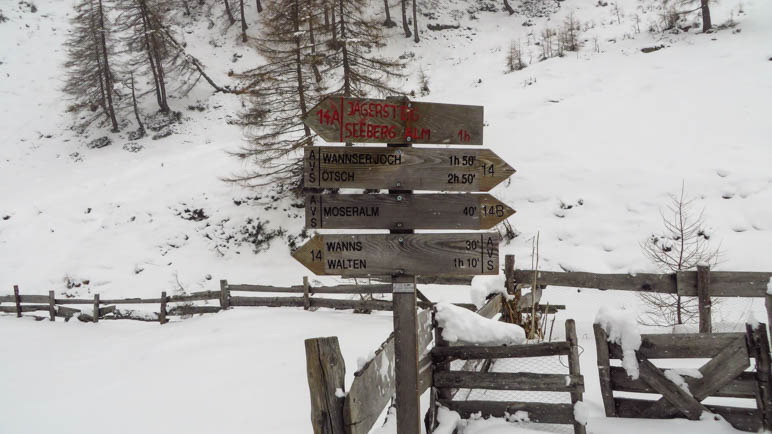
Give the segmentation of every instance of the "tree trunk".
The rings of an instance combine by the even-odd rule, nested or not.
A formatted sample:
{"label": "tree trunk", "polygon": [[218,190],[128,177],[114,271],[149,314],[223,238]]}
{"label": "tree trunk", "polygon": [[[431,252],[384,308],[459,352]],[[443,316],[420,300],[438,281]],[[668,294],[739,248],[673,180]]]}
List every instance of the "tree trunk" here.
{"label": "tree trunk", "polygon": [[246,23],[244,9],[244,5],[243,0],[239,0],[240,6],[241,25],[242,31],[242,42],[247,42],[247,38],[246,31],[248,27]]}
{"label": "tree trunk", "polygon": [[[293,7],[293,18],[295,35],[295,53],[296,69],[299,101],[301,112],[301,118],[305,118],[307,110],[304,92],[303,79],[301,64],[301,48],[299,32],[299,7],[298,0],[295,0]],[[311,134],[309,127],[304,122],[304,128],[305,136],[310,138]]]}
{"label": "tree trunk", "polygon": [[133,75],[133,72],[130,73],[132,100],[134,113],[138,124],[138,130],[142,136],[146,135],[145,134],[145,130],[140,118],[135,91],[135,87]]}
{"label": "tree trunk", "polygon": [[324,2],[323,9],[324,21],[324,25],[325,31],[329,31],[330,30],[329,25],[330,25],[329,16],[329,9],[326,0]]}
{"label": "tree trunk", "polygon": [[340,21],[341,33],[341,38],[343,42],[341,45],[342,47],[343,69],[344,83],[344,96],[351,96],[351,83],[350,77],[351,73],[350,68],[347,49],[345,29],[345,22],[343,10],[344,4],[344,0],[339,1],[340,6],[339,17]]}
{"label": "tree trunk", "polygon": [[337,31],[335,13],[335,5],[333,1],[333,5],[330,9],[331,14],[332,38],[333,46],[335,46],[337,41]]}
{"label": "tree trunk", "polygon": [[407,0],[401,0],[401,8],[403,27],[405,33],[405,37],[408,38],[412,36],[407,20],[406,9],[406,4]]}
{"label": "tree trunk", "polygon": [[707,32],[711,29],[712,25],[709,7],[709,0],[701,0],[701,8],[703,27],[703,32]]}
{"label": "tree trunk", "polygon": [[112,132],[118,132],[119,130],[118,125],[114,110],[112,98],[113,87],[111,74],[110,74],[105,32],[104,23],[104,17],[102,4],[102,0],[98,1],[99,24],[100,40],[104,66],[103,71],[105,87],[105,91],[109,115],[112,125]]}
{"label": "tree trunk", "polygon": [[514,14],[515,12],[510,5],[508,1],[509,0],[503,0],[504,2],[504,7],[505,9],[509,14],[510,15]]}
{"label": "tree trunk", "polygon": [[260,0],[256,0],[256,4],[257,10],[258,13],[262,12],[263,8]]}
{"label": "tree trunk", "polygon": [[235,23],[235,19],[233,16],[228,0],[224,0],[226,12],[227,15],[230,23],[231,25]]}
{"label": "tree trunk", "polygon": [[143,0],[139,2],[140,6],[145,34],[146,48],[151,69],[154,78],[157,101],[162,112],[168,112],[169,108],[167,102],[164,78],[163,69],[161,63],[161,59],[158,52],[154,29],[150,20],[146,2]]}
{"label": "tree trunk", "polygon": [[413,24],[414,38],[414,42],[418,43],[419,41],[419,35],[417,25],[417,5],[416,7],[417,0],[413,0],[412,2],[413,14]]}
{"label": "tree trunk", "polygon": [[384,22],[384,26],[388,28],[395,27],[396,23],[391,19],[390,15],[390,11],[389,7],[388,0],[384,0],[384,5],[385,15],[386,17]]}
{"label": "tree trunk", "polygon": [[186,16],[190,16],[190,11],[189,7],[188,2],[187,0],[182,0],[183,6],[185,10],[185,14]]}
{"label": "tree trunk", "polygon": [[320,83],[322,78],[317,64],[316,50],[315,48],[316,42],[314,33],[313,16],[309,15],[308,21],[309,25],[309,34],[311,45],[311,65],[315,78],[316,84]]}

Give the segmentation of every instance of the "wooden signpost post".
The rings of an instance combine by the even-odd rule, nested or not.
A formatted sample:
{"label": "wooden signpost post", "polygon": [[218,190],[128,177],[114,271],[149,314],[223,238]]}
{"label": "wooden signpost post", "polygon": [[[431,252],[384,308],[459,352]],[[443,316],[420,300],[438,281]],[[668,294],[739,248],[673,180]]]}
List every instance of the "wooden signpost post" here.
{"label": "wooden signpost post", "polygon": [[414,229],[453,229],[480,230],[489,229],[513,214],[514,210],[487,194],[413,194],[413,190],[463,192],[487,192],[516,171],[490,150],[469,148],[432,149],[410,147],[416,144],[483,145],[483,107],[415,102],[400,97],[383,100],[338,97],[327,97],[311,110],[302,120],[327,142],[386,143],[389,147],[307,147],[304,152],[304,188],[351,188],[388,190],[388,194],[308,194],[305,201],[306,229],[388,229],[390,234],[317,234],[292,255],[317,275],[366,276],[392,276],[394,313],[397,431],[401,434],[419,434],[421,422],[418,389],[418,354],[415,276],[499,274],[499,236],[497,232],[427,233],[415,234]]}

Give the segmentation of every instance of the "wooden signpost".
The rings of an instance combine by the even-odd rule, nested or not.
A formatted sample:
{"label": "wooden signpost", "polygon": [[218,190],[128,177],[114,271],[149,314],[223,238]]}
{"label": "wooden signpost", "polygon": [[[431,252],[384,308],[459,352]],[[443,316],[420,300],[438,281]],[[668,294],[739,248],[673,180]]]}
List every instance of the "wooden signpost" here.
{"label": "wooden signpost", "polygon": [[483,107],[419,102],[411,102],[405,99],[391,99],[387,100],[338,97],[327,97],[309,111],[302,121],[327,142],[438,144],[483,145]]}
{"label": "wooden signpost", "polygon": [[315,194],[310,194],[305,196],[306,228],[313,229],[468,229],[476,230],[490,229],[516,212],[489,194]]}
{"label": "wooden signpost", "polygon": [[322,188],[369,188],[472,192],[484,192],[490,190],[513,174],[515,170],[491,151],[486,149],[458,149],[396,148],[370,147],[338,147],[325,146],[306,148],[304,158],[304,186]]}
{"label": "wooden signpost", "polygon": [[418,349],[415,275],[430,276],[499,274],[499,232],[414,233],[414,229],[489,229],[513,214],[514,210],[487,194],[413,194],[413,190],[463,192],[487,192],[516,172],[491,150],[467,148],[432,149],[410,147],[414,144],[483,145],[483,107],[415,102],[400,97],[383,100],[340,97],[327,97],[313,108],[302,120],[327,142],[386,143],[389,147],[353,147],[309,146],[304,151],[304,188],[351,188],[388,190],[388,194],[308,194],[305,201],[306,229],[388,229],[390,234],[318,234],[294,252],[292,256],[317,275],[339,275],[347,277],[392,276],[397,420],[397,431],[401,434],[419,434],[421,423],[418,389]]}

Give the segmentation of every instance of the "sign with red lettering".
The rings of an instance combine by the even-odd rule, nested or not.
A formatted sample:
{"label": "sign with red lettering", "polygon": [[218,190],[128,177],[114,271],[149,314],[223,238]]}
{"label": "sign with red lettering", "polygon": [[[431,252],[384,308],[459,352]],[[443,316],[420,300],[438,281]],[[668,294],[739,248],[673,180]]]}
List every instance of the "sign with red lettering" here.
{"label": "sign with red lettering", "polygon": [[395,99],[384,100],[378,99],[365,99],[329,96],[323,100],[307,113],[303,122],[327,142],[438,144],[461,145],[483,145],[483,106],[475,106],[417,102]]}
{"label": "sign with red lettering", "polygon": [[512,215],[515,211],[489,194],[308,194],[305,198],[306,229],[388,229],[392,230],[413,229],[470,229],[474,230],[489,229]]}
{"label": "sign with red lettering", "polygon": [[455,148],[441,149],[421,148],[314,146],[305,148],[304,161],[304,186],[319,188],[360,188],[472,192],[483,192],[488,191],[513,174],[515,170],[488,149]]}
{"label": "sign with red lettering", "polygon": [[385,276],[397,274],[434,276],[439,275],[494,275],[498,273],[498,262],[500,236],[497,232],[473,233],[399,234],[317,235],[293,253],[293,257],[317,275],[338,275],[350,277]]}

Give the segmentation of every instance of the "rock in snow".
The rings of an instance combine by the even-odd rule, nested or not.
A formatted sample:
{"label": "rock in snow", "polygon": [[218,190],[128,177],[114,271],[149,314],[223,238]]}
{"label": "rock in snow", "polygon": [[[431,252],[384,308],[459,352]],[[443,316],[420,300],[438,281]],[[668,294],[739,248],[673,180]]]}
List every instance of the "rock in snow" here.
{"label": "rock in snow", "polygon": [[448,342],[461,342],[469,344],[483,345],[520,344],[525,342],[525,332],[520,326],[486,318],[464,308],[447,303],[438,303],[436,319],[443,330],[442,335]]}
{"label": "rock in snow", "polygon": [[623,309],[615,309],[604,306],[596,313],[595,322],[601,326],[608,336],[608,341],[620,345],[623,351],[623,356],[622,365],[629,376],[633,379],[638,379],[639,375],[639,369],[635,353],[640,348],[641,342],[641,336],[633,312]]}

